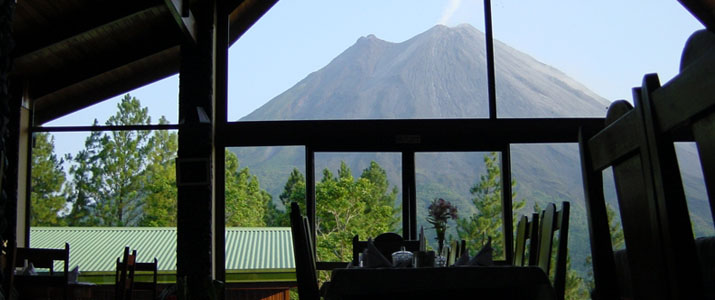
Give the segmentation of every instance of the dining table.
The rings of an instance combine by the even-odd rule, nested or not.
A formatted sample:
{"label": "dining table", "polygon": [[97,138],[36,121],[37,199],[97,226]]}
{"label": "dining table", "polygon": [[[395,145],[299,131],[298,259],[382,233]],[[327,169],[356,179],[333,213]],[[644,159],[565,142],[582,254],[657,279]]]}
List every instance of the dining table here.
{"label": "dining table", "polygon": [[534,266],[519,267],[498,265],[500,266],[462,266],[411,268],[363,268],[357,267],[333,269],[330,280],[323,289],[325,299],[333,300],[340,299],[500,299],[555,299],[555,293],[549,280],[543,270]]}

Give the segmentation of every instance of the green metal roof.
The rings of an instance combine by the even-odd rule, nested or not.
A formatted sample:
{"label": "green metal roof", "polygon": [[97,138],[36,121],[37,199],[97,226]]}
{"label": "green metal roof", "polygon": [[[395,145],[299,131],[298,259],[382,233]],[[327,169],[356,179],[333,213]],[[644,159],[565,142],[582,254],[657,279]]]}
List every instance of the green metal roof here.
{"label": "green metal roof", "polygon": [[[159,271],[176,271],[176,228],[156,227],[31,227],[30,245],[34,248],[63,248],[65,242],[70,243],[70,267],[79,266],[80,272],[114,272],[116,259],[122,255],[125,245],[137,250],[137,261],[148,262],[157,257]],[[226,270],[254,270],[295,269],[290,228],[246,228],[232,227],[226,229]]]}

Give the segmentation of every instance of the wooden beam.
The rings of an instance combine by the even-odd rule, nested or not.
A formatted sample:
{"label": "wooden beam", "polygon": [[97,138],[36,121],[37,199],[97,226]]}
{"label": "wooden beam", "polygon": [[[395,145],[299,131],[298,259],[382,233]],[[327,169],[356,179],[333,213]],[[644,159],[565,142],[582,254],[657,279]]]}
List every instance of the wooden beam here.
{"label": "wooden beam", "polygon": [[166,5],[169,9],[181,31],[187,39],[191,40],[193,43],[197,43],[196,22],[193,13],[189,9],[188,0],[165,0]]}
{"label": "wooden beam", "polygon": [[679,0],[680,3],[708,29],[715,32],[715,0]]}
{"label": "wooden beam", "polygon": [[[140,50],[132,48],[146,48],[144,47],[129,47],[118,49],[117,45],[124,43],[135,43],[139,46],[144,46],[148,38],[152,44],[167,44],[164,40],[176,39],[176,36],[167,35],[165,31],[172,28],[166,25],[166,20],[162,20],[161,16],[168,14],[167,8],[162,5],[158,5],[134,13],[113,21],[56,41],[53,43],[15,57],[14,62],[15,68],[11,74],[12,77],[33,78],[45,77],[47,73],[54,74],[59,72],[58,78],[66,77],[68,72],[74,72],[78,69],[93,67],[94,62],[87,61],[96,57],[105,60],[115,60],[129,56]],[[103,38],[112,34],[111,41]],[[178,45],[178,41],[172,40],[171,44]],[[31,88],[35,90],[36,86],[32,84]],[[124,34],[131,31],[131,35]],[[151,32],[145,29],[152,28]],[[54,80],[51,78],[44,78],[48,80]],[[95,63],[106,63],[99,61]],[[48,65],[48,61],[53,63]]]}
{"label": "wooden beam", "polygon": [[[13,52],[13,57],[20,57],[60,42],[115,22],[124,18],[151,8],[157,4],[153,1],[84,1],[80,8],[62,12],[59,16],[55,15],[51,16],[53,23],[48,23],[47,16],[37,12],[37,7],[28,7],[37,2],[19,1],[17,9],[17,17],[33,21],[21,26],[16,26],[14,34],[16,46]],[[50,1],[46,4],[55,4]]]}
{"label": "wooden beam", "polygon": [[150,125],[121,125],[99,126],[60,126],[42,127],[34,126],[30,128],[30,132],[92,132],[97,131],[101,132],[110,131],[126,131],[149,130],[178,130],[181,126],[178,124],[152,124]]}
{"label": "wooden beam", "polygon": [[711,49],[692,63],[677,76],[658,89],[654,91],[652,96],[654,101],[659,129],[663,131],[669,131],[676,127],[685,125],[691,115],[702,114],[715,109],[715,76],[711,76],[715,73],[715,49]]}
{"label": "wooden beam", "polygon": [[[65,115],[134,89],[145,85],[149,82],[153,82],[177,73],[179,66],[179,45],[127,64],[61,89],[36,99],[34,103],[34,124],[39,125]],[[102,85],[106,88],[95,88]]]}
{"label": "wooden beam", "polygon": [[[234,10],[229,14],[230,24],[230,31],[229,36],[230,44],[232,44],[236,41],[272,7],[279,0],[242,0]],[[228,0],[232,1],[234,5],[240,1],[238,0]]]}
{"label": "wooden beam", "polygon": [[603,118],[553,118],[549,119],[427,119],[397,120],[339,120],[230,122],[221,134],[225,139],[225,146],[267,146],[308,145],[315,151],[463,151],[500,151],[505,143],[576,143],[579,126],[590,128],[601,128],[605,122]]}
{"label": "wooden beam", "polygon": [[633,108],[615,122],[599,132],[587,141],[587,145],[591,151],[591,159],[592,165],[589,167],[595,170],[601,170],[607,168],[614,161],[616,157],[624,157],[629,153],[636,153],[640,149],[641,143],[642,115]]}

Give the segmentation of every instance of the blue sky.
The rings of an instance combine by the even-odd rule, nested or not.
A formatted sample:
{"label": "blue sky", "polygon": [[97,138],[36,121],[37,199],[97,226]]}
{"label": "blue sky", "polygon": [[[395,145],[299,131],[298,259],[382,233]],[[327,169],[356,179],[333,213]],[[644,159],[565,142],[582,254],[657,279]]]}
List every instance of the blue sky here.
{"label": "blue sky", "polygon": [[[643,74],[657,72],[663,83],[677,74],[681,49],[690,33],[704,27],[675,0],[605,0],[601,1],[513,0],[492,0],[494,37],[564,72],[606,99],[631,99],[631,88],[640,84]],[[484,31],[483,0],[383,0],[377,1],[281,0],[239,40],[231,48],[229,54],[229,121],[237,120],[290,87],[309,74],[323,67],[362,36],[373,34],[386,41],[401,42],[438,24],[453,26],[466,23]],[[178,76],[173,76],[130,92],[148,106],[154,122],[163,114],[172,123],[177,122]],[[95,117],[102,122],[115,112],[119,96],[92,107],[46,124],[46,126],[73,125],[90,125]],[[84,134],[56,134],[57,153],[75,152],[83,146]]]}

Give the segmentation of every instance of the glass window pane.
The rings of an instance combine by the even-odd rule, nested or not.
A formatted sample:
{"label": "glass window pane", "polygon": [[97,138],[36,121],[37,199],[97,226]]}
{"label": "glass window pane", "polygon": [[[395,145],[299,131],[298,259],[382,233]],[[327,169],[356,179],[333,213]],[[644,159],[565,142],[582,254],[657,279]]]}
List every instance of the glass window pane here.
{"label": "glass window pane", "polygon": [[292,201],[299,202],[304,208],[305,198],[305,148],[297,146],[286,146],[284,147],[228,147],[226,154],[226,227],[290,227],[288,207]]}
{"label": "glass window pane", "polygon": [[435,227],[428,221],[429,207],[435,199],[443,199],[458,208],[458,220],[448,219],[445,245],[452,239],[465,240],[472,256],[483,247],[490,236],[493,240],[491,245],[495,250],[494,259],[504,259],[504,243],[502,223],[501,176],[501,161],[499,153],[472,152],[441,152],[437,153],[415,153],[417,206],[417,226],[424,228],[429,244],[434,250],[438,249]]}
{"label": "glass window pane", "polygon": [[[125,97],[138,99],[140,108],[146,108],[150,120],[142,119],[129,119],[119,125],[172,124],[178,124],[178,75],[174,75],[128,92],[105,100],[96,104],[41,125],[46,126],[91,126],[96,118],[99,125],[107,125],[108,119],[118,111],[118,106]],[[118,122],[112,122],[112,125],[117,125]],[[166,119],[162,122],[162,118]]]}
{"label": "glass window pane", "polygon": [[31,176],[31,226],[78,226],[131,227],[136,226],[159,227],[176,227],[176,205],[175,162],[177,147],[177,131],[154,130],[150,131],[120,131],[68,133],[35,133],[33,140]]}
{"label": "glass window pane", "polygon": [[486,101],[486,71],[484,54],[483,17],[481,4],[470,1],[430,1],[417,5],[408,0],[378,2],[328,1],[278,2],[247,32],[230,48],[229,120],[362,119],[429,118],[482,118],[488,116]]}
{"label": "glass window pane", "polygon": [[[605,116],[606,108],[610,102],[618,99],[632,100],[631,87],[640,86],[643,75],[650,72],[657,72],[664,83],[679,72],[680,57],[686,40],[695,30],[701,29],[703,25],[676,1],[661,1],[657,3],[638,1],[623,1],[569,2],[547,0],[526,2],[504,1],[493,1],[492,6],[495,43],[495,58],[498,117],[564,117]],[[654,24],[653,19],[668,19],[667,23]],[[652,46],[653,51],[642,51],[642,44]]]}
{"label": "glass window pane", "polygon": [[[579,148],[577,144],[513,144],[511,148],[512,175],[516,194],[514,205],[515,211],[520,204],[522,209],[514,214],[531,216],[533,212],[541,213],[549,203],[554,203],[559,211],[562,207],[562,202],[566,201],[570,203],[568,254],[569,261],[567,266],[571,282],[570,287],[572,294],[585,295],[589,289],[581,278],[587,278],[591,269],[589,257],[591,253],[590,242],[585,209],[583,202],[584,195]],[[553,266],[556,259],[556,245],[561,235],[560,231],[555,233],[553,240],[554,244],[551,261]]]}
{"label": "glass window pane", "polygon": [[352,260],[352,239],[357,234],[362,241],[386,232],[401,233],[402,217],[401,202],[401,155],[397,153],[315,153],[316,193],[316,211],[317,247],[318,261],[338,261],[347,262]]}
{"label": "glass window pane", "polygon": [[695,237],[715,236],[715,228],[714,226],[705,184],[698,152],[695,143],[676,143],[675,147],[682,180],[693,230]]}

